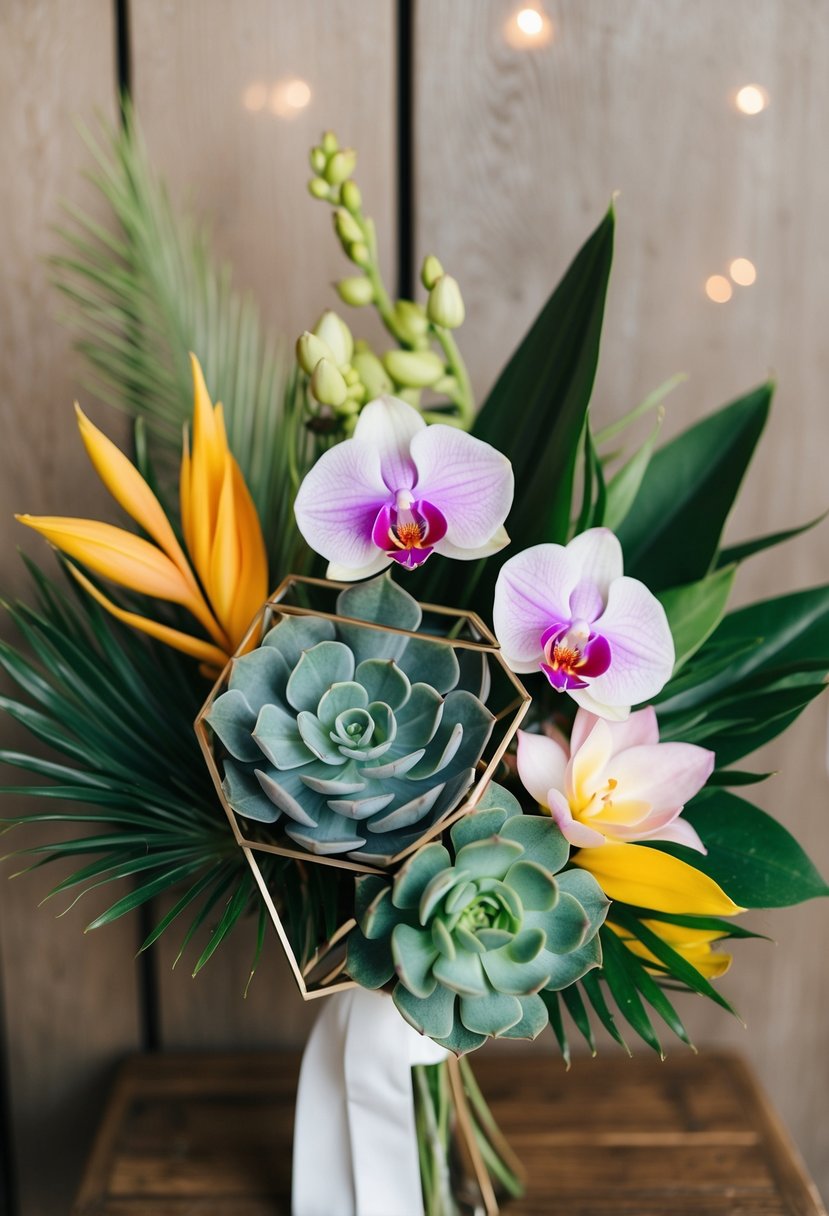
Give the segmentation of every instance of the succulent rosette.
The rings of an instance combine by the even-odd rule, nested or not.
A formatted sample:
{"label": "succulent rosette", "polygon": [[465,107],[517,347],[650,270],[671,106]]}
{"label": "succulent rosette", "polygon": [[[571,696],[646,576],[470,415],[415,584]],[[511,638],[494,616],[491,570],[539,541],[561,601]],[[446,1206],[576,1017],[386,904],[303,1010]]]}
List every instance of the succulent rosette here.
{"label": "succulent rosette", "polygon": [[[234,660],[227,689],[214,702],[206,718],[225,749],[223,790],[231,807],[245,819],[281,824],[290,840],[315,854],[340,855],[381,866],[414,843],[455,809],[470,786],[496,719],[484,704],[490,680],[484,657],[473,651],[456,652],[452,644],[315,616],[286,615],[267,633],[257,649]],[[386,576],[343,590],[336,603],[339,616],[414,632],[421,627],[423,613],[415,600]]]}
{"label": "succulent rosette", "polygon": [[598,933],[610,905],[593,876],[579,870],[565,870],[570,848],[555,823],[549,817],[525,815],[511,793],[496,785],[489,786],[477,811],[459,819],[450,830],[448,843],[431,842],[409,857],[394,878],[367,874],[357,880],[356,910],[357,926],[349,937],[347,971],[363,987],[378,989],[394,980],[392,995],[398,1009],[412,1026],[458,1054],[476,1049],[490,1037],[534,1039],[549,1022],[544,994],[566,988],[603,961]]}

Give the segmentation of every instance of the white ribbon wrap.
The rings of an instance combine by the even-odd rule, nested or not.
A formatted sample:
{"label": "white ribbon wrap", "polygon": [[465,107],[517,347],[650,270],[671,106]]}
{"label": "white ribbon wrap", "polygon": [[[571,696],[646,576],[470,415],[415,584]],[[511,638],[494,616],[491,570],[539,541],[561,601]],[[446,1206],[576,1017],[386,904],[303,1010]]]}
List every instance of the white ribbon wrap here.
{"label": "white ribbon wrap", "polygon": [[441,1063],[449,1053],[412,1029],[404,1020],[388,995],[357,988],[326,998],[303,1053],[297,1096],[294,1131],[292,1198],[292,1216],[423,1216],[411,1076],[412,1065]]}

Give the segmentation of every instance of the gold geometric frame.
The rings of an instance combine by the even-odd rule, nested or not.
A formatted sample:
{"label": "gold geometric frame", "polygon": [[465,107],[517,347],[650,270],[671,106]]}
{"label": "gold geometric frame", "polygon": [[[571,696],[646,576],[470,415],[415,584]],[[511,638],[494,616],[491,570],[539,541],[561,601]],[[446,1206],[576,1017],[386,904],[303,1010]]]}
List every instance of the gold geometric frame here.
{"label": "gold geometric frame", "polygon": [[[405,858],[442,833],[473,810],[484,793],[528,709],[531,697],[502,658],[497,640],[477,614],[425,603],[419,605],[429,615],[455,623],[446,634],[429,634],[366,621],[286,602],[291,593],[303,588],[334,592],[350,587],[349,583],[292,575],[287,576],[258,613],[236,653],[223,670],[194,722],[194,729],[217,792],[235,837],[247,860],[285,952],[302,997],[306,1000],[355,987],[351,980],[337,980],[345,965],[345,940],[356,923],[352,918],[339,927],[329,940],[321,944],[310,959],[301,967],[255,855],[259,852],[291,858],[300,863],[327,866],[360,874],[390,874]],[[503,734],[487,759],[479,761],[478,774],[467,795],[455,810],[423,833],[418,840],[394,856],[386,868],[317,855],[295,846],[251,837],[224,796],[222,778],[214,752],[213,735],[205,719],[214,701],[226,688],[235,659],[255,648],[278,617],[308,616],[382,633],[429,640],[438,645],[479,652],[503,674],[516,695],[493,716],[503,727]],[[465,629],[470,636],[461,636]]]}

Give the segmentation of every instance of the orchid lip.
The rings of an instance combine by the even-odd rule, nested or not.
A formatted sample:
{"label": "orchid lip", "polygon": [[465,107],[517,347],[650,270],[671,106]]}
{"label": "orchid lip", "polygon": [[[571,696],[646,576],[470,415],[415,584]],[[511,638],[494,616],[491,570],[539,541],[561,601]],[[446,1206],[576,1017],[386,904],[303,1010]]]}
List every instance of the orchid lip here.
{"label": "orchid lip", "polygon": [[400,491],[395,494],[395,504],[386,504],[379,510],[372,528],[372,541],[391,559],[406,568],[412,569],[422,564],[432,552],[435,544],[446,535],[447,522],[442,512],[426,499],[415,500],[410,491]]}
{"label": "orchid lip", "polygon": [[542,635],[541,642],[544,658],[540,665],[551,685],[559,691],[568,691],[586,688],[591,680],[607,671],[611,662],[611,647],[604,636],[591,630],[587,622],[579,620],[570,622],[553,622]]}

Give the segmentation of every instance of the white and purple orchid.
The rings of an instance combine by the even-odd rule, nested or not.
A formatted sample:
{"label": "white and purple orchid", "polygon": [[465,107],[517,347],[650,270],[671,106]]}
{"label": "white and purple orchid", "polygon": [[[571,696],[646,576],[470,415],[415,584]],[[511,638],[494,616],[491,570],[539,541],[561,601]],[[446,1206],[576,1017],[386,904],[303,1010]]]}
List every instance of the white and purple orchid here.
{"label": "white and purple orchid", "polygon": [[422,564],[434,552],[462,560],[489,556],[509,542],[503,525],[512,503],[514,482],[510,461],[489,445],[456,428],[439,424],[428,426],[416,409],[399,399],[386,395],[367,404],[361,412],[352,438],[326,451],[302,481],[295,505],[296,523],[309,546],[329,560],[328,576],[350,581],[375,575],[394,562],[410,570]]}
{"label": "white and purple orchid", "polygon": [[523,551],[504,563],[496,584],[493,614],[495,632],[508,665],[519,674],[541,669],[556,690],[567,693],[581,706],[605,718],[624,719],[633,705],[652,699],[670,678],[675,658],[672,636],[663,607],[642,582],[623,575],[622,546],[610,529],[593,528],[574,538],[568,545],[542,544]]}
{"label": "white and purple orchid", "polygon": [[609,722],[583,710],[577,712],[569,744],[557,731],[542,735],[519,731],[517,762],[520,779],[533,798],[551,814],[565,838],[576,848],[594,848],[621,843],[661,841],[675,842],[704,853],[705,847],[691,824],[680,817],[684,804],[704,786],[714,767],[714,753],[696,745],[674,742],[660,743],[656,714],[651,706],[632,714],[625,722]]}

